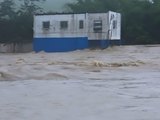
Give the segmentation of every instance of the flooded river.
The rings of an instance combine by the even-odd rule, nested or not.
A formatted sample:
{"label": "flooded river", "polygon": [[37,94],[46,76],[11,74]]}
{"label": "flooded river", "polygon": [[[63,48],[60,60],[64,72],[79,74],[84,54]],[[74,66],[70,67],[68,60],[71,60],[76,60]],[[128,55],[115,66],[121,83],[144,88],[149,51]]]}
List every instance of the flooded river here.
{"label": "flooded river", "polygon": [[113,47],[103,50],[87,50],[62,53],[43,53],[45,52],[37,53],[15,54],[0,54],[0,120],[108,120],[160,120],[159,107],[160,109],[160,56],[160,45],[154,45],[150,46],[121,46]]}

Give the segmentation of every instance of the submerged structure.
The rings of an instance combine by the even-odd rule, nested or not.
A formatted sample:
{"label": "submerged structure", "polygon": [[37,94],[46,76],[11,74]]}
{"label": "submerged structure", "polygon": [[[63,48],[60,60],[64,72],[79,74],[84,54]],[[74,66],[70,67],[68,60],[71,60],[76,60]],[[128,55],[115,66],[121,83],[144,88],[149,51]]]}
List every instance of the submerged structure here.
{"label": "submerged structure", "polygon": [[39,51],[52,52],[60,52],[71,51],[79,49],[92,48],[106,48],[110,45],[120,45],[121,41],[121,15],[122,14],[110,11],[106,13],[81,13],[75,14],[77,13],[57,14],[38,14],[34,16],[34,36],[33,41],[34,51],[39,52]]}

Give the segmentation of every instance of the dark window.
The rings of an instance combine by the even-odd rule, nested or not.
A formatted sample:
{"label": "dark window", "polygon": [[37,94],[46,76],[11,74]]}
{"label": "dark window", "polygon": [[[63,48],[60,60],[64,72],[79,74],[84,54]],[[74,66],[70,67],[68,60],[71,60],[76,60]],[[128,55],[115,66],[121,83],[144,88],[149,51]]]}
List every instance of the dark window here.
{"label": "dark window", "polygon": [[85,21],[81,20],[79,22],[79,29],[83,29],[84,27],[84,22]]}
{"label": "dark window", "polygon": [[49,29],[50,27],[50,22],[49,21],[45,21],[44,23],[43,21],[43,29]]}
{"label": "dark window", "polygon": [[94,32],[102,32],[102,20],[94,20],[94,24],[93,28]]}
{"label": "dark window", "polygon": [[113,22],[113,29],[116,29],[117,27],[117,21],[115,19]]}
{"label": "dark window", "polygon": [[68,21],[61,21],[60,24],[60,28],[63,29],[67,29],[68,27]]}

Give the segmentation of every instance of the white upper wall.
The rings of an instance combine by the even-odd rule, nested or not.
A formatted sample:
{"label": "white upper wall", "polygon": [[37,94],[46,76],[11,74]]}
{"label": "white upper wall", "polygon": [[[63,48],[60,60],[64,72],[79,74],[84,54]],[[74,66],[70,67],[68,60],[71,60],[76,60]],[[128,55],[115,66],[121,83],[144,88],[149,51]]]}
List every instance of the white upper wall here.
{"label": "white upper wall", "polygon": [[[107,22],[108,24],[107,20],[108,21],[107,17],[107,13],[92,13],[88,14],[88,39],[91,40],[106,40],[107,38],[107,33],[108,27]],[[100,29],[96,31],[96,27],[100,27],[98,28],[102,27],[100,31]],[[100,24],[101,21],[101,26]],[[96,24],[97,22],[97,26]]]}
{"label": "white upper wall", "polygon": [[[87,37],[86,28],[86,14],[59,14],[55,15],[42,15],[34,16],[34,37],[65,37]],[[43,28],[43,22],[47,22],[48,20],[50,23],[50,28],[48,29],[47,30]],[[61,29],[61,22],[62,22],[65,21],[68,23],[67,28],[63,29]],[[79,22],[82,21],[83,21],[83,28],[80,29],[79,26]]]}
{"label": "white upper wall", "polygon": [[[122,39],[120,38],[121,34],[121,15],[118,13],[113,12],[109,11],[108,13],[94,13],[74,14],[65,14],[45,15],[35,15],[34,18],[34,37],[37,38],[50,38],[69,37],[88,37],[89,40],[104,40],[109,39],[111,40]],[[44,29],[43,27],[43,23],[45,22],[49,22],[50,24],[49,29]],[[60,27],[62,27],[61,22],[67,22],[67,28],[63,29]],[[80,24],[84,24],[83,25],[83,28],[80,28]]]}
{"label": "white upper wall", "polygon": [[109,26],[108,39],[114,40],[121,39],[121,14],[119,13],[114,12],[110,11],[108,12],[108,16],[109,22],[108,20],[109,24],[108,22]]}

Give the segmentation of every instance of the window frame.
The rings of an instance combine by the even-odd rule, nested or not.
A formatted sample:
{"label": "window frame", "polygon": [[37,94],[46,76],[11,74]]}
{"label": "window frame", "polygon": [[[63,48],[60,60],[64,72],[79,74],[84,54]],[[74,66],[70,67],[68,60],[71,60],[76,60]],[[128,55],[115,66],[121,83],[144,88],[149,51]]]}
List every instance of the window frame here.
{"label": "window frame", "polygon": [[49,30],[50,28],[50,21],[43,21],[42,24],[42,28],[46,30]]}
{"label": "window frame", "polygon": [[68,21],[60,21],[60,28],[61,30],[65,30],[68,29]]}
{"label": "window frame", "polygon": [[84,29],[84,20],[79,20],[79,29]]}
{"label": "window frame", "polygon": [[103,26],[103,21],[101,20],[94,20],[93,23],[93,28],[94,32],[99,33],[97,32],[102,32]]}
{"label": "window frame", "polygon": [[113,24],[113,29],[117,29],[117,20],[113,20],[112,26]]}

